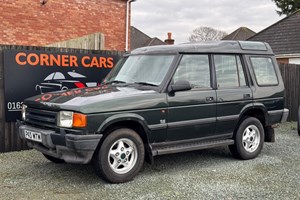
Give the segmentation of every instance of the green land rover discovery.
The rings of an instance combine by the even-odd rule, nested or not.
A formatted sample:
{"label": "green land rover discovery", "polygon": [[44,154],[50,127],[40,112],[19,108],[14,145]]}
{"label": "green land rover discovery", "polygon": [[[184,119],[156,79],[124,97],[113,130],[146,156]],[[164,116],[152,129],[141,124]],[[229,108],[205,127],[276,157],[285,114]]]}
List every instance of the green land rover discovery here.
{"label": "green land rover discovery", "polygon": [[263,147],[263,142],[274,142],[275,138],[272,125],[285,121],[289,112],[284,107],[284,84],[273,53],[269,45],[261,42],[227,41],[213,42],[139,48],[124,56],[111,71],[100,86],[96,87],[70,90],[44,94],[26,99],[22,111],[23,121],[17,122],[20,136],[27,141],[28,146],[40,151],[49,160],[55,163],[78,163],[82,164],[93,163],[96,173],[110,182],[119,183],[131,180],[138,174],[145,160],[153,162],[153,156],[224,146],[229,146],[232,155],[240,159],[251,159],[257,157]]}

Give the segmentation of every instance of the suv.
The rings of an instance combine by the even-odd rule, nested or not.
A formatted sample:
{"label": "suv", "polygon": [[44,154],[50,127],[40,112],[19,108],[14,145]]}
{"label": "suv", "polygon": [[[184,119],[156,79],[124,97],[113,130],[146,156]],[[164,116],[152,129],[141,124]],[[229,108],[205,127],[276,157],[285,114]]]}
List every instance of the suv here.
{"label": "suv", "polygon": [[97,87],[76,89],[43,94],[25,100],[22,112],[23,121],[17,122],[20,136],[27,141],[29,146],[43,153],[46,158],[55,163],[75,163],[86,164],[92,162],[97,174],[113,183],[119,183],[131,180],[140,170],[145,160],[153,162],[153,156],[224,146],[228,146],[232,154],[237,158],[246,160],[257,157],[263,147],[263,142],[274,142],[274,131],[271,125],[286,121],[288,110],[284,108],[284,84],[273,53],[268,43],[237,41],[215,42],[148,47],[136,49],[119,61],[107,76],[101,85]]}

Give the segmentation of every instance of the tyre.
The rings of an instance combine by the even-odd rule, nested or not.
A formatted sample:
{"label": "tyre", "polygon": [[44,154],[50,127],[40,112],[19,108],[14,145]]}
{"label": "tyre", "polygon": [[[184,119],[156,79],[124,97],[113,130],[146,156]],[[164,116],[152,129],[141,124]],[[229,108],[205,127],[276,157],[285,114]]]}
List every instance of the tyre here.
{"label": "tyre", "polygon": [[68,87],[64,86],[61,88],[61,92],[62,91],[68,90]]}
{"label": "tyre", "polygon": [[260,121],[256,118],[252,117],[248,117],[243,120],[240,124],[235,134],[234,133],[234,138],[235,142],[234,145],[230,145],[229,148],[234,157],[245,160],[250,159],[252,159],[258,156],[261,151],[263,147],[264,139],[264,130],[262,125]]}
{"label": "tyre", "polygon": [[133,179],[138,173],[143,165],[144,161],[145,153],[143,142],[139,135],[134,131],[130,129],[126,128],[120,128],[110,133],[104,140],[99,149],[96,153],[93,159],[93,165],[96,172],[98,176],[102,177],[108,181],[112,183],[121,183],[129,181]]}
{"label": "tyre", "polygon": [[65,161],[64,160],[53,157],[46,154],[43,154],[45,158],[54,163],[60,164],[61,163],[65,163]]}

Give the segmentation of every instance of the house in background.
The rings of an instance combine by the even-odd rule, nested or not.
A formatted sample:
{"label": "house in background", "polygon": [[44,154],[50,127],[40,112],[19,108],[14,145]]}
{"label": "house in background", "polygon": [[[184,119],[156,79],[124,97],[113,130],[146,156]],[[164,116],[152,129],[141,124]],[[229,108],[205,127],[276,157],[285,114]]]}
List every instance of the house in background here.
{"label": "house in background", "polygon": [[246,27],[241,27],[239,28],[233,32],[223,38],[222,40],[240,40],[244,41],[251,37],[255,35],[256,33],[250,29]]}
{"label": "house in background", "polygon": [[278,63],[289,64],[300,64],[300,9],[292,14],[286,17],[256,34],[247,40],[254,41],[263,41],[269,43],[273,50],[277,59]]}
{"label": "house in background", "polygon": [[163,41],[156,37],[152,38],[141,31],[133,26],[131,26],[131,50],[138,48],[148,46],[161,45],[165,45],[168,43],[163,42]]}

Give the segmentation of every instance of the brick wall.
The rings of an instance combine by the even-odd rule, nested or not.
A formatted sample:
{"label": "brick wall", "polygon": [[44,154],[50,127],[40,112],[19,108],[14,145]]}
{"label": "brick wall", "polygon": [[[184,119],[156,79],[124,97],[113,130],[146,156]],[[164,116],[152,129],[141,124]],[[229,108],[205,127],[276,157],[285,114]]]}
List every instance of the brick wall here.
{"label": "brick wall", "polygon": [[41,5],[39,0],[0,0],[0,44],[18,45],[41,46],[82,36],[98,32],[103,33],[105,38],[105,49],[110,50],[125,50],[125,36],[126,14],[126,0],[47,0],[46,5]]}

